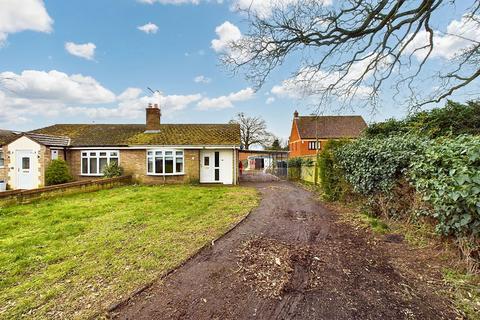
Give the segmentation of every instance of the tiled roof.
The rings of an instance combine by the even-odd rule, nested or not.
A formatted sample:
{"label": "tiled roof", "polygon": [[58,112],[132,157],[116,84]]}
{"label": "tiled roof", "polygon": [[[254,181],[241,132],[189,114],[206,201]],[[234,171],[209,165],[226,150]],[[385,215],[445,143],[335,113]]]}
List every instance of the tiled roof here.
{"label": "tiled roof", "polygon": [[240,130],[239,125],[235,124],[162,124],[158,132],[145,133],[146,126],[143,124],[59,124],[31,131],[30,133],[70,137],[70,146],[118,146],[141,145],[190,145],[194,146],[211,145],[240,145]]}
{"label": "tiled roof", "polygon": [[300,116],[296,121],[300,137],[303,139],[328,138],[353,138],[358,137],[367,126],[367,125],[361,116]]}
{"label": "tiled roof", "polygon": [[0,129],[0,146],[8,143],[13,140],[17,137],[19,133],[13,131]]}
{"label": "tiled roof", "polygon": [[69,146],[70,139],[68,137],[62,136],[58,136],[45,134],[33,133],[26,133],[25,135],[30,138],[36,141],[37,142],[47,146],[56,147],[64,147]]}

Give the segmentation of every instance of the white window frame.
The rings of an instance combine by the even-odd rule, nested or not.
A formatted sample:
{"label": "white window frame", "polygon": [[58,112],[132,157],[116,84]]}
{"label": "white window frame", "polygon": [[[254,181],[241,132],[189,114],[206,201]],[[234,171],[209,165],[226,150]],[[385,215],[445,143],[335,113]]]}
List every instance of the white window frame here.
{"label": "white window frame", "polygon": [[[102,156],[101,158],[107,158],[107,165],[111,164],[110,163],[112,158],[116,158],[119,166],[120,164],[120,154],[119,150],[80,150],[80,176],[103,176],[103,173],[100,172],[100,153],[106,153],[106,156]],[[90,173],[90,159],[95,157],[97,160],[97,173]],[[87,170],[89,173],[83,173],[83,162],[85,158],[87,161]],[[96,153],[93,157],[91,153]],[[116,156],[111,154],[116,152]],[[86,156],[83,154],[86,153]]]}
{"label": "white window frame", "polygon": [[0,159],[4,160],[3,161],[3,163],[4,164],[0,165],[0,168],[4,168],[5,166],[5,154],[4,150],[0,148]]}
{"label": "white window frame", "polygon": [[[146,149],[146,174],[150,176],[166,176],[185,175],[185,149],[170,149],[158,148],[156,149]],[[172,152],[173,162],[173,173],[165,173],[165,152]],[[157,152],[161,152],[162,161],[164,173],[155,173],[156,169],[155,167],[156,163],[155,158]],[[182,158],[182,172],[176,172],[176,162],[177,158]],[[149,159],[153,159],[153,167],[152,165],[153,172],[148,172],[148,165]],[[177,152],[182,152],[181,156],[177,155]]]}
{"label": "white window frame", "polygon": [[[320,150],[320,142],[319,140],[317,144],[317,141],[308,141],[308,150]],[[312,143],[315,148],[310,148],[310,147]]]}

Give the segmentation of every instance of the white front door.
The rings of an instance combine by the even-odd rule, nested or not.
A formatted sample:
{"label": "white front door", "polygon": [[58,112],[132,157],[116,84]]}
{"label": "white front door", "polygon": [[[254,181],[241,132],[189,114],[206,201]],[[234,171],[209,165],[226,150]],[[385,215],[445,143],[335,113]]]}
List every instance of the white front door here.
{"label": "white front door", "polygon": [[214,183],[233,184],[233,172],[234,168],[233,159],[233,150],[202,150],[200,153],[200,183]]}
{"label": "white front door", "polygon": [[15,152],[16,166],[15,165],[16,176],[16,189],[32,189],[37,187],[36,183],[35,170],[36,169],[35,160],[36,158],[33,150],[19,150]]}

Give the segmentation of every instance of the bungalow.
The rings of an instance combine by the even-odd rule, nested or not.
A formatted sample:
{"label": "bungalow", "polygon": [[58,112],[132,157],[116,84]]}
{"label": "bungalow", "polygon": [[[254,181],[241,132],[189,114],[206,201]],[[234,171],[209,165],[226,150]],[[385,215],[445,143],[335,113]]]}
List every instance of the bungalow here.
{"label": "bungalow", "polygon": [[324,143],[331,139],[348,139],[357,138],[367,126],[364,120],[361,116],[354,115],[350,116],[301,116],[295,111],[291,129],[291,133],[289,139],[289,157],[310,156],[314,156],[322,147]]}
{"label": "bungalow", "polygon": [[3,147],[5,158],[5,177],[11,189],[32,189],[45,185],[45,169],[52,159],[62,159],[66,161],[75,180],[90,179],[103,176],[103,167],[112,162],[117,162],[123,169],[125,174],[131,175],[137,182],[150,184],[165,183],[186,183],[190,182],[236,184],[238,179],[238,169],[236,165],[240,146],[240,129],[238,124],[160,124],[161,112],[158,105],[150,105],[146,110],[146,124],[58,124],[13,136]]}

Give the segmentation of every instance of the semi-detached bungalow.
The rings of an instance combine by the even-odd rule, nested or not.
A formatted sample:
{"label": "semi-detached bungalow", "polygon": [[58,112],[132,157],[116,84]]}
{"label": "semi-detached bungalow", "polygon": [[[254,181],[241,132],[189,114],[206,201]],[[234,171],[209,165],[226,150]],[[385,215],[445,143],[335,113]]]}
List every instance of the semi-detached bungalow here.
{"label": "semi-detached bungalow", "polygon": [[161,112],[157,105],[150,105],[146,110],[146,124],[58,124],[24,133],[4,132],[3,139],[0,131],[0,142],[2,146],[0,180],[5,180],[11,189],[29,189],[45,186],[45,170],[52,159],[62,159],[66,161],[75,180],[90,179],[103,176],[103,167],[112,162],[117,162],[123,169],[125,174],[132,175],[133,179],[141,183],[153,184],[160,183],[186,183],[190,182],[236,184],[238,180],[238,151],[240,147],[240,129],[238,124],[160,124]]}

